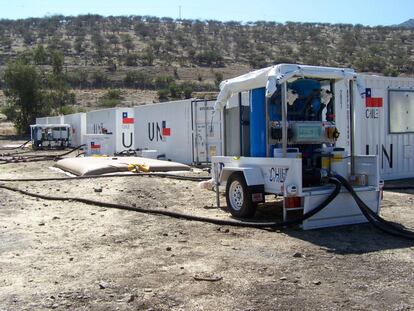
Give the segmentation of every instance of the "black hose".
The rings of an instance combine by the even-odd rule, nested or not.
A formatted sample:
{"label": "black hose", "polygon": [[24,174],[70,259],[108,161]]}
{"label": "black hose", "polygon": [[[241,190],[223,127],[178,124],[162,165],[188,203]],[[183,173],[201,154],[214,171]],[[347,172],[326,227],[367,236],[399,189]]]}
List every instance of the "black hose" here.
{"label": "black hose", "polygon": [[228,220],[216,219],[198,216],[176,212],[163,210],[149,209],[122,204],[103,202],[88,199],[73,197],[59,197],[37,194],[4,185],[0,185],[0,188],[16,192],[33,197],[49,200],[64,201],[69,200],[86,204],[110,208],[133,211],[141,213],[166,216],[175,218],[214,224],[219,225],[225,225],[239,227],[262,228],[282,228],[296,224],[300,224],[305,220],[311,217],[332,202],[339,193],[341,188],[341,184],[332,178],[331,182],[335,184],[335,190],[329,195],[327,199],[314,209],[305,214],[301,217],[294,220],[282,222],[252,222]]}
{"label": "black hose", "polygon": [[73,152],[78,150],[85,146],[86,145],[81,145],[68,151],[60,154],[52,155],[28,155],[21,159],[2,159],[0,160],[5,162],[0,164],[18,163],[37,162],[53,160],[56,161],[60,159],[64,156],[68,155]]}
{"label": "black hose", "polygon": [[357,204],[363,214],[367,219],[370,223],[380,230],[384,232],[388,233],[392,235],[402,237],[407,239],[414,240],[414,232],[400,227],[384,219],[371,210],[361,199],[356,193],[355,191],[349,183],[345,178],[339,175],[334,175],[339,181],[348,191],[351,195]]}
{"label": "black hose", "polygon": [[31,142],[31,139],[27,141],[17,147],[7,148],[1,147],[0,150],[14,150],[22,148],[28,143]]}
{"label": "black hose", "polygon": [[69,180],[92,179],[105,178],[120,177],[128,177],[147,176],[151,176],[158,177],[175,179],[193,181],[198,181],[196,182],[205,181],[211,179],[210,177],[206,177],[198,176],[200,177],[190,176],[176,175],[168,173],[155,172],[151,173],[143,173],[123,174],[101,175],[89,175],[69,177],[57,177],[35,178],[31,178],[9,179],[0,179],[0,182],[26,182],[49,181],[58,181]]}

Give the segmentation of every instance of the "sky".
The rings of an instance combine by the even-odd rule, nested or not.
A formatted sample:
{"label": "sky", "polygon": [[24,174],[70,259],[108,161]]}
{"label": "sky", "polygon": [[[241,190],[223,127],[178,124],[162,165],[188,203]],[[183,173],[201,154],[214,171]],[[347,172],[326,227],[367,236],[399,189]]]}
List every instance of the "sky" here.
{"label": "sky", "polygon": [[205,20],[212,19],[224,21],[239,21],[243,22],[263,20],[281,22],[291,21],[296,22],[315,22],[360,24],[372,26],[381,25],[391,25],[398,24],[414,17],[414,0],[408,0],[312,0],[248,0],[205,0],[201,1],[193,0],[0,0],[0,18],[13,19],[32,17],[41,17],[58,14],[67,15],[76,15],[90,13],[104,15],[149,15],[153,16],[179,18],[179,7],[181,7],[181,17],[187,19],[198,19]]}

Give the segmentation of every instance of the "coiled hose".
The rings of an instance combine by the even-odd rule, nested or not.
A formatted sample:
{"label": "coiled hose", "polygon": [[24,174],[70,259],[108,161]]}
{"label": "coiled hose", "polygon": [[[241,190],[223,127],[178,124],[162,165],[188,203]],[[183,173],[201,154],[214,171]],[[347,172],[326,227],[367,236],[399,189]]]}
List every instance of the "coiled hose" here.
{"label": "coiled hose", "polygon": [[353,198],[357,204],[363,214],[366,218],[373,226],[382,231],[392,235],[405,238],[410,240],[414,240],[414,232],[401,227],[394,224],[384,219],[371,210],[360,198],[352,187],[347,180],[343,177],[339,175],[334,175],[335,178],[346,188]]}
{"label": "coiled hose", "polygon": [[123,210],[133,211],[141,213],[156,215],[161,215],[175,218],[214,224],[219,225],[223,225],[239,227],[262,228],[281,228],[297,224],[300,224],[305,220],[311,217],[320,211],[332,202],[339,193],[342,185],[335,179],[329,179],[335,186],[334,191],[322,203],[312,210],[306,213],[301,217],[293,220],[282,222],[252,222],[228,220],[216,219],[198,216],[177,212],[155,209],[148,209],[122,204],[104,202],[81,198],[73,197],[60,197],[47,195],[37,194],[4,185],[0,185],[0,188],[19,193],[25,195],[42,199],[49,200],[64,201],[69,200],[86,204]]}

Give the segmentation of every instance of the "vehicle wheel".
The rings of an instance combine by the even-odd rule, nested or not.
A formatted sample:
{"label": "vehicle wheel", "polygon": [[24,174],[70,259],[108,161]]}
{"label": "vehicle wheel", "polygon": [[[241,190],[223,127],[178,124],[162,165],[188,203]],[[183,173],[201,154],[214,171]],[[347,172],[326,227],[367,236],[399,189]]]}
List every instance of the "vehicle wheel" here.
{"label": "vehicle wheel", "polygon": [[245,180],[243,174],[239,172],[235,172],[230,175],[227,181],[226,190],[226,198],[227,206],[231,214],[236,217],[241,218],[245,218],[252,217],[255,213],[257,204],[252,202],[252,197]]}

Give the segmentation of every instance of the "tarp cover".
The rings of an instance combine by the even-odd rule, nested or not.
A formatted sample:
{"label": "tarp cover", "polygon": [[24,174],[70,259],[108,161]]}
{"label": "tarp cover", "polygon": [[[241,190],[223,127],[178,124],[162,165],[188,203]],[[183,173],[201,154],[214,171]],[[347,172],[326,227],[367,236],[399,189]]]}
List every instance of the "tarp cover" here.
{"label": "tarp cover", "polygon": [[215,106],[215,110],[220,110],[226,105],[229,98],[233,95],[237,93],[262,87],[266,87],[266,96],[269,97],[276,91],[276,84],[280,84],[296,76],[299,77],[337,79],[344,79],[346,80],[358,78],[354,70],[346,68],[338,68],[315,66],[311,66],[292,64],[280,64],[250,72],[232,79],[222,81],[220,85],[220,91]]}
{"label": "tarp cover", "polygon": [[66,158],[58,161],[54,166],[58,168],[78,176],[97,175],[120,172],[128,172],[128,164],[136,164],[148,166],[150,172],[184,171],[192,169],[188,166],[180,163],[160,160],[138,157],[84,157],[82,158]]}

